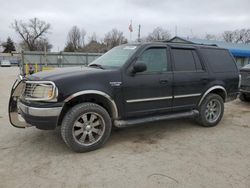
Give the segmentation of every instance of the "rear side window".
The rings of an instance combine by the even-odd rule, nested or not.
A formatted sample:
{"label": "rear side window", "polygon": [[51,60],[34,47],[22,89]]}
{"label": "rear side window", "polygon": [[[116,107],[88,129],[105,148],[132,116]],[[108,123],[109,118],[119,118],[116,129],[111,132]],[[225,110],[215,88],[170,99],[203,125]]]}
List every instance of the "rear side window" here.
{"label": "rear side window", "polygon": [[202,66],[196,51],[192,49],[172,49],[173,59],[174,57],[174,63],[175,71],[192,71],[203,70]]}
{"label": "rear side window", "polygon": [[208,63],[214,72],[218,72],[216,73],[223,72],[233,72],[237,71],[237,70],[236,66],[232,57],[228,51],[223,49],[207,49],[203,48],[205,49],[201,49],[201,51],[205,59]]}

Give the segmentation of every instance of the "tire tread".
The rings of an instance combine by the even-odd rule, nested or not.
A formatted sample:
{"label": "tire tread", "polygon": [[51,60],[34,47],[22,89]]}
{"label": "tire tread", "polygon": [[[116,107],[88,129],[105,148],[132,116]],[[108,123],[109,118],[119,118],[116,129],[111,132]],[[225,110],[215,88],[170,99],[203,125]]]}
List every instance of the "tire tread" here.
{"label": "tire tread", "polygon": [[[63,119],[61,127],[61,135],[64,141],[69,148],[76,152],[86,152],[94,150],[99,148],[104,144],[105,144],[108,139],[110,135],[112,126],[111,119],[108,113],[104,108],[97,104],[93,103],[80,103],[82,104],[78,104],[70,109],[66,114]],[[70,135],[72,135],[72,120],[74,120],[77,113],[78,114],[82,111],[87,110],[85,109],[96,111],[98,111],[104,115],[105,127],[105,138],[100,138],[102,139],[93,145],[86,147],[88,146],[81,146],[77,143],[74,140]]]}

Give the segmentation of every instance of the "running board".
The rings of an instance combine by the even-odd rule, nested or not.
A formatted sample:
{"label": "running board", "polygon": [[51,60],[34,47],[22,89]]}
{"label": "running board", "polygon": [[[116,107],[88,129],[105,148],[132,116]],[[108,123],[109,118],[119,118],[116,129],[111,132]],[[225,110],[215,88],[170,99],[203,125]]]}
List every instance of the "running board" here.
{"label": "running board", "polygon": [[166,115],[156,116],[147,117],[134,119],[126,120],[115,120],[114,122],[114,126],[121,128],[124,127],[132,126],[138,124],[153,122],[157,121],[166,120],[178,119],[181,118],[194,117],[200,114],[199,113],[197,110],[193,110],[191,111],[178,113]]}

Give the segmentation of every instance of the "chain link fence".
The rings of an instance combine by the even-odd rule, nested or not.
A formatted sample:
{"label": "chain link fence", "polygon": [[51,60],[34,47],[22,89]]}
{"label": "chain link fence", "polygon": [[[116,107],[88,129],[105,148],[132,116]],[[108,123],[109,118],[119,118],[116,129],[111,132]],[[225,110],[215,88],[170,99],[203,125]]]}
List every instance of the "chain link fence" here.
{"label": "chain link fence", "polygon": [[4,60],[6,60],[10,62],[12,66],[19,66],[21,62],[21,58],[20,53],[0,53],[0,62]]}
{"label": "chain link fence", "polygon": [[53,68],[62,67],[82,66],[86,66],[97,58],[101,56],[103,54],[99,53],[85,53],[65,52],[50,52],[46,53],[42,52],[29,52],[25,51],[21,53],[21,71],[23,75],[30,74],[36,72],[53,69]]}
{"label": "chain link fence", "polygon": [[21,75],[25,75],[30,74],[36,72],[62,67],[82,66],[86,66],[97,58],[101,56],[103,54],[101,53],[88,53],[66,52],[38,52],[24,51],[20,53],[16,52],[10,53],[0,53],[0,62],[4,60],[6,60],[10,61],[11,65],[14,66],[19,66]]}

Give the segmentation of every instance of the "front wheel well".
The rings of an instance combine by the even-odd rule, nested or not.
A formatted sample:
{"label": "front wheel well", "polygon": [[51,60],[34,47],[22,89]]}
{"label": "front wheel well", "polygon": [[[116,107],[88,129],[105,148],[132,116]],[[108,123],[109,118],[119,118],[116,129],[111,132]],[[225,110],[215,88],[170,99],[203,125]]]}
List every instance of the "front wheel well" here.
{"label": "front wheel well", "polygon": [[110,100],[103,96],[96,94],[85,94],[76,97],[65,103],[61,112],[60,116],[59,116],[57,125],[60,126],[62,122],[63,118],[68,111],[70,109],[74,106],[81,103],[88,102],[97,104],[103,107],[107,111],[111,118],[115,118],[116,114],[115,114],[116,109],[113,108],[115,108],[111,102]]}

